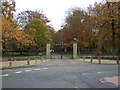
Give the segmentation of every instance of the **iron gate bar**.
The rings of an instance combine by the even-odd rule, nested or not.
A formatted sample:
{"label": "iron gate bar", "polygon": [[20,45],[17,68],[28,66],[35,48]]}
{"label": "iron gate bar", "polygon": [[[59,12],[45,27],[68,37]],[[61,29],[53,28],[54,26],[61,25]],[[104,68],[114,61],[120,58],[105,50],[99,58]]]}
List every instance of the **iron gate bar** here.
{"label": "iron gate bar", "polygon": [[[67,46],[67,44],[65,42],[61,41],[60,42],[55,44],[56,47],[57,45],[60,49],[60,56],[61,54],[60,58],[63,59],[63,50],[64,50],[63,46]],[[58,49],[58,51],[59,51],[59,50]]]}

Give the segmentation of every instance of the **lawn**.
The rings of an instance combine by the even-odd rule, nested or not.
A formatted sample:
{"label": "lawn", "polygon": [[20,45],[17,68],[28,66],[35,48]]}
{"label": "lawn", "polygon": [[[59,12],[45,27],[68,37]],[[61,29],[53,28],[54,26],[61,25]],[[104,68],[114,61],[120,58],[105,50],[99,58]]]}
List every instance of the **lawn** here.
{"label": "lawn", "polygon": [[64,54],[64,58],[65,57],[72,59],[73,55],[71,54]]}
{"label": "lawn", "polygon": [[[95,55],[89,54],[80,54],[76,56],[80,57],[84,57],[93,56]],[[74,56],[71,54],[64,54],[64,56],[68,58],[72,58]],[[113,57],[113,56],[114,55],[101,55],[101,57]],[[115,57],[116,57],[118,56],[114,56]]]}
{"label": "lawn", "polygon": [[4,59],[15,58],[13,59],[22,58],[36,58],[45,57],[47,55],[43,54],[45,55],[35,56],[36,55],[32,56],[5,56],[1,57]]}

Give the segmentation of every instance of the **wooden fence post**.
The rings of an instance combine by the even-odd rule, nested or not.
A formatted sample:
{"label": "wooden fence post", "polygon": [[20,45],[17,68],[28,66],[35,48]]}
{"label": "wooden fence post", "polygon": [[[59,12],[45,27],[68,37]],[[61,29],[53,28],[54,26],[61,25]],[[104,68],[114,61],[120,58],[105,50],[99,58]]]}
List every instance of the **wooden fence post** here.
{"label": "wooden fence post", "polygon": [[101,58],[99,56],[99,64],[101,64]]}
{"label": "wooden fence post", "polygon": [[119,58],[117,58],[117,64],[119,64]]}
{"label": "wooden fence post", "polygon": [[83,57],[83,61],[85,61],[85,57]]}
{"label": "wooden fence post", "polygon": [[93,57],[91,55],[91,64],[93,61]]}
{"label": "wooden fence post", "polygon": [[12,66],[12,62],[10,60],[9,64],[10,68]]}
{"label": "wooden fence post", "polygon": [[35,59],[35,64],[37,64],[37,59]]}
{"label": "wooden fence post", "polygon": [[30,65],[30,61],[28,59],[27,61],[27,65]]}

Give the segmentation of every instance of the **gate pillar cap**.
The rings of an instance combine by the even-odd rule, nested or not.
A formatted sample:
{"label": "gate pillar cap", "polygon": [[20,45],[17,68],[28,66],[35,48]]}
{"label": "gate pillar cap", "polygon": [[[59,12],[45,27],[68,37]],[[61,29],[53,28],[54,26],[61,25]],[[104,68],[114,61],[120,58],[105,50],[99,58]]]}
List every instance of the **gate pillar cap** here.
{"label": "gate pillar cap", "polygon": [[76,37],[75,39],[74,37],[73,42],[76,43],[77,41]]}

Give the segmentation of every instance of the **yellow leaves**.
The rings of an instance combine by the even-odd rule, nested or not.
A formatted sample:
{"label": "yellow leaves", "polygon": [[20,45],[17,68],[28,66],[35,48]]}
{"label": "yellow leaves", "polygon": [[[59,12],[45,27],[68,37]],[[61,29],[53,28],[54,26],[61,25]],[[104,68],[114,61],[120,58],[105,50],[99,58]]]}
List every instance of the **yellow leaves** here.
{"label": "yellow leaves", "polygon": [[21,48],[23,46],[27,46],[32,45],[32,40],[31,42],[30,37],[27,33],[26,35],[24,31],[20,31],[20,33],[17,38],[18,42],[19,44],[20,42]]}
{"label": "yellow leaves", "polygon": [[[13,38],[14,39],[16,43],[15,44],[17,48],[22,48],[33,44],[33,40],[32,37],[30,37],[27,33],[26,35],[25,31],[19,30],[19,28],[15,26],[16,25],[12,22],[8,20],[4,19],[3,18],[2,31],[2,40],[3,38],[2,42],[5,44],[10,43],[12,40],[13,42]],[[32,29],[30,29],[34,32],[36,30]]]}
{"label": "yellow leaves", "polygon": [[89,46],[89,43],[87,42],[81,42],[82,47],[86,47],[85,48]]}
{"label": "yellow leaves", "polygon": [[32,28],[28,29],[30,30],[31,33],[32,31],[32,35],[36,33],[36,29]]}
{"label": "yellow leaves", "polygon": [[92,13],[94,13],[97,17],[97,19],[106,20],[110,20],[118,16],[118,12],[117,14],[118,10],[118,8],[116,4],[115,3],[113,4],[101,4],[101,3],[95,6],[95,7],[91,9]]}

